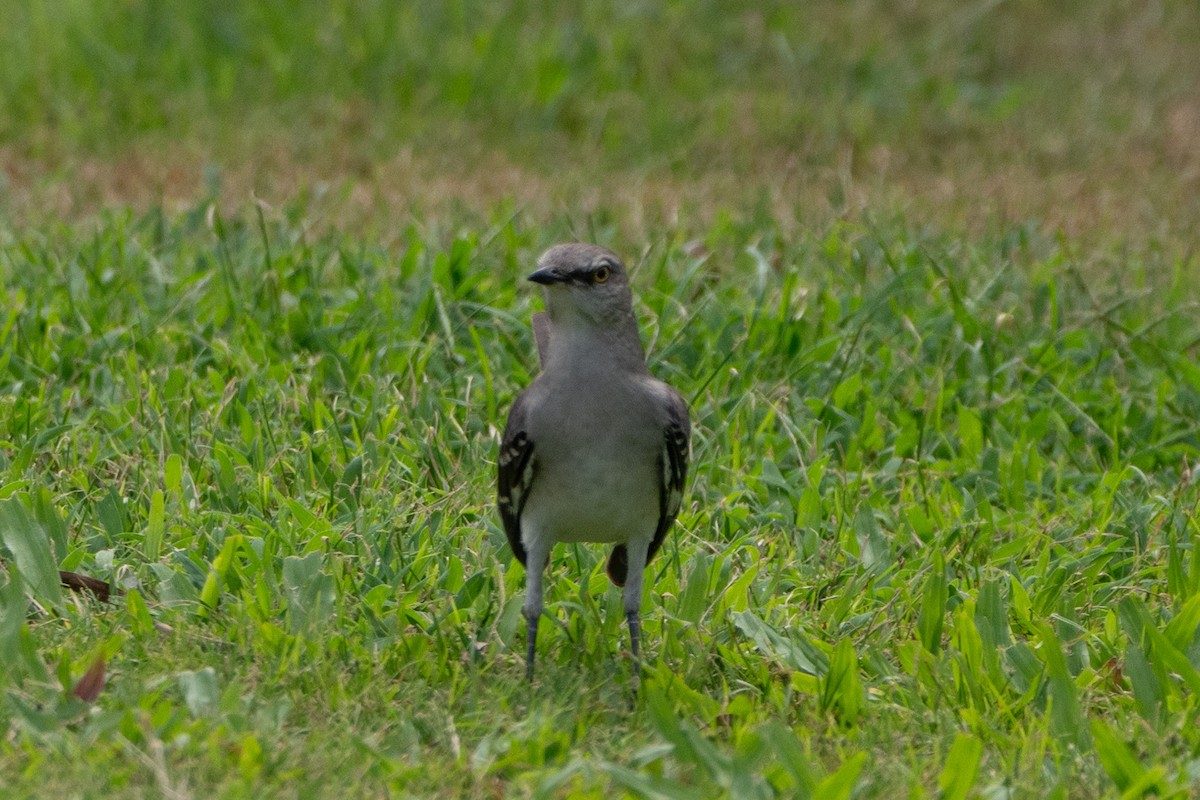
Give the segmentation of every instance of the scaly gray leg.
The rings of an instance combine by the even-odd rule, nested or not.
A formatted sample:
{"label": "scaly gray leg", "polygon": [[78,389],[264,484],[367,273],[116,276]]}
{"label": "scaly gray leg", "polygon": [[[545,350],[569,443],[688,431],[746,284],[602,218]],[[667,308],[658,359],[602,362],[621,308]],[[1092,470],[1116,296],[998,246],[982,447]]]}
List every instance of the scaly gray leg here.
{"label": "scaly gray leg", "polygon": [[543,610],[543,572],[548,561],[549,543],[526,543],[526,593],[523,610],[527,623],[527,654],[526,677],[528,682],[533,682],[538,624]]}
{"label": "scaly gray leg", "polygon": [[640,669],[640,657],[639,653],[640,635],[640,620],[639,613],[635,611],[628,611],[626,615],[630,638],[632,657],[635,664],[635,670]]}
{"label": "scaly gray leg", "polygon": [[634,664],[633,670],[635,693],[640,680],[641,667],[640,654],[640,640],[641,636],[640,613],[645,566],[649,543],[643,542],[630,542],[627,548],[628,566],[623,596],[625,614],[629,629],[631,652]]}
{"label": "scaly gray leg", "polygon": [[535,665],[537,632],[540,618],[540,610],[537,614],[526,616],[527,628],[527,653],[526,676],[527,682],[532,682],[533,678]]}

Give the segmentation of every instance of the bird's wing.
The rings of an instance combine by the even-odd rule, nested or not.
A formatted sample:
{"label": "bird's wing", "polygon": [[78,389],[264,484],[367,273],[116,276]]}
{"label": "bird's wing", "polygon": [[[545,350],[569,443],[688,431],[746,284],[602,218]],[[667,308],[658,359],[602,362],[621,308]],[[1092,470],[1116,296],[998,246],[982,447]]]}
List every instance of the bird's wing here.
{"label": "bird's wing", "polygon": [[667,532],[680,510],[690,454],[690,424],[687,406],[682,396],[669,386],[669,391],[667,399],[662,451],[659,459],[660,473],[659,495],[660,499],[660,513],[657,527],[648,552],[647,564],[663,543]]}
{"label": "bird's wing", "polygon": [[526,430],[526,413],[524,395],[517,397],[511,409],[500,448],[498,460],[498,508],[512,551],[523,565],[526,561],[526,553],[521,540],[520,518],[536,471],[533,456],[534,445]]}

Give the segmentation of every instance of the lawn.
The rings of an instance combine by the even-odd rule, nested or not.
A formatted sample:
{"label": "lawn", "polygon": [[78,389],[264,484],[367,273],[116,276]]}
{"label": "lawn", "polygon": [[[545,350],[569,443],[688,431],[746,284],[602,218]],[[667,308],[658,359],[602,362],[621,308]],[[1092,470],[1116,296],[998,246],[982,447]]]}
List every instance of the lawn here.
{"label": "lawn", "polygon": [[[1192,4],[868,2],[595,4],[574,14],[559,4],[336,2],[159,4],[30,1],[0,7],[0,560],[0,779],[5,797],[1087,798],[1188,797],[1200,792],[1200,365],[1200,296],[1195,231],[1200,219],[1200,12]],[[681,517],[648,574],[641,690],[635,697],[620,597],[604,574],[604,547],[561,544],[551,558],[535,683],[524,682],[523,575],[494,512],[495,456],[509,403],[538,370],[529,317],[542,303],[525,278],[546,246],[570,239],[599,241],[627,258],[650,369],[685,394],[693,415],[692,468]],[[60,585],[60,570],[104,580],[109,598]]]}

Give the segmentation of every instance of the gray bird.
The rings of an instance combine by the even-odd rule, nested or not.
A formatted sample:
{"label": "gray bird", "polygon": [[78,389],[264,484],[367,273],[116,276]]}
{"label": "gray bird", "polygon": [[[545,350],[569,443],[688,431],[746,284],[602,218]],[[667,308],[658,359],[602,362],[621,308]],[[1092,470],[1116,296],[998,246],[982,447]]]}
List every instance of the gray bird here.
{"label": "gray bird", "polygon": [[625,267],[615,254],[594,244],[558,244],[543,254],[529,280],[543,286],[547,318],[534,319],[543,371],[512,405],[498,457],[498,508],[513,552],[526,569],[527,679],[533,680],[538,623],[543,609],[543,572],[555,542],[595,542],[616,544],[605,568],[613,583],[621,587],[635,665],[639,658],[640,610],[645,567],[661,546],[679,511],[688,466],[690,426],[686,402],[675,389],[649,375],[632,308],[632,296]]}

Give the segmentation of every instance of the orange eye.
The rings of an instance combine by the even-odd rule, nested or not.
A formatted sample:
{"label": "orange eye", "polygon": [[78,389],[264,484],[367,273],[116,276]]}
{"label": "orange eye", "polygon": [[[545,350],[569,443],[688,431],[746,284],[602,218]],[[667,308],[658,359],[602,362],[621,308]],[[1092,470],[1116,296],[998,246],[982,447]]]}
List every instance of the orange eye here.
{"label": "orange eye", "polygon": [[593,282],[597,284],[601,284],[605,282],[609,279],[611,272],[609,268],[605,266],[597,268],[593,273]]}

